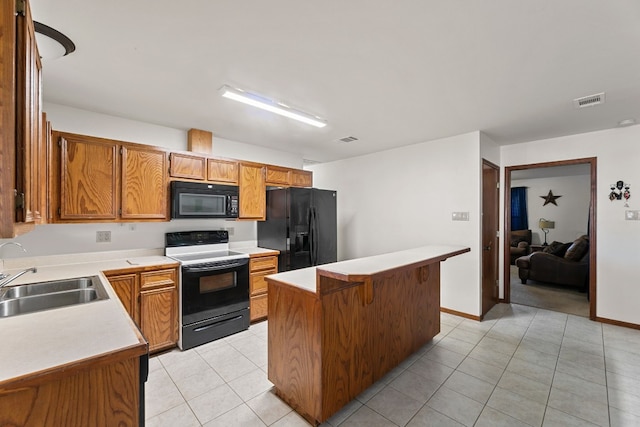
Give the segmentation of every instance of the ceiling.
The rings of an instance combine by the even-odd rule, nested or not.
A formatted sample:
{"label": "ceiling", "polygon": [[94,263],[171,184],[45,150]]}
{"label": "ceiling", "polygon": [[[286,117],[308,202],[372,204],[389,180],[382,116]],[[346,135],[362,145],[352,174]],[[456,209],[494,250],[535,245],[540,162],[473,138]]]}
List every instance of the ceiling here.
{"label": "ceiling", "polygon": [[[478,130],[503,145],[615,127],[620,120],[634,118],[640,122],[640,6],[639,0],[482,0],[417,0],[407,1],[363,0],[311,2],[296,0],[135,0],[88,1],[84,0],[30,0],[34,19],[64,33],[76,43],[76,51],[68,56],[43,62],[43,98],[48,102],[185,130],[194,128],[212,131],[214,136],[300,154],[305,159],[321,162],[345,158]],[[224,84],[255,91],[328,120],[328,126],[319,129],[222,98],[217,91]],[[605,104],[575,110],[572,99],[605,91]],[[359,139],[348,144],[336,141],[351,135]]]}

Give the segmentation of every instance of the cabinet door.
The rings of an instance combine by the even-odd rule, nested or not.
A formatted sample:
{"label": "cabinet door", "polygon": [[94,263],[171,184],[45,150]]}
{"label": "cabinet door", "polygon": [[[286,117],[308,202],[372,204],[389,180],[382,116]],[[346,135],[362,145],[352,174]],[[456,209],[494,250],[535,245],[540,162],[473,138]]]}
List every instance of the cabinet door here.
{"label": "cabinet door", "polygon": [[46,172],[43,168],[41,145],[40,139],[42,135],[41,75],[42,68],[36,43],[34,28],[28,1],[25,5],[24,14],[18,14],[16,18],[16,53],[17,57],[16,94],[16,188],[18,196],[16,203],[16,221],[26,223],[41,222],[42,216],[42,209],[40,205],[42,188],[41,178],[46,178]]}
{"label": "cabinet door", "polygon": [[266,189],[264,167],[261,165],[257,165],[240,163],[239,178],[239,219],[245,219],[264,220],[266,212]]}
{"label": "cabinet door", "polygon": [[117,170],[118,165],[117,152],[118,144],[105,142],[79,136],[66,135],[59,138],[60,158],[60,198],[59,215],[60,219],[79,220],[103,219],[117,219],[117,211],[118,201],[116,188],[118,183]]}
{"label": "cabinet door", "polygon": [[120,300],[129,314],[136,324],[139,324],[139,317],[137,307],[137,294],[138,296],[137,274],[133,273],[134,274],[126,274],[108,277],[109,282]]}
{"label": "cabinet door", "polygon": [[163,151],[145,147],[122,146],[122,209],[121,218],[126,219],[168,219],[167,182],[167,153]]}
{"label": "cabinet door", "polygon": [[312,187],[312,171],[296,170],[292,170],[292,186],[297,187]]}
{"label": "cabinet door", "polygon": [[189,155],[178,153],[170,153],[170,177],[193,179],[196,180],[205,180],[205,170],[206,161],[205,157]]}
{"label": "cabinet door", "polygon": [[290,186],[291,182],[291,171],[290,169],[267,165],[266,168],[266,185],[283,186]]}
{"label": "cabinet door", "polygon": [[143,334],[149,343],[149,351],[151,352],[175,346],[177,342],[177,314],[178,310],[177,301],[177,290],[175,286],[163,288],[140,292],[140,327]]}
{"label": "cabinet door", "polygon": [[207,169],[208,167],[207,179],[211,181],[238,185],[238,162],[218,159],[207,159]]}

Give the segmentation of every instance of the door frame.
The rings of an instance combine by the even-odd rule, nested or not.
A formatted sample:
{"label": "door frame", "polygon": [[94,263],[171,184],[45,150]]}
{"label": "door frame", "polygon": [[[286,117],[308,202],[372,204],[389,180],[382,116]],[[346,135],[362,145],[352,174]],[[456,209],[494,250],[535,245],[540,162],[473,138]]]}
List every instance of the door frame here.
{"label": "door frame", "polygon": [[590,164],[590,200],[589,215],[591,219],[589,223],[589,245],[590,249],[589,254],[589,316],[590,320],[596,320],[596,301],[597,297],[596,288],[596,276],[597,244],[596,233],[597,177],[597,157],[591,157],[567,160],[520,165],[505,167],[504,172],[504,223],[503,244],[504,248],[503,259],[503,282],[504,296],[503,301],[510,304],[510,246],[509,239],[511,224],[511,171],[560,166],[583,164]]}

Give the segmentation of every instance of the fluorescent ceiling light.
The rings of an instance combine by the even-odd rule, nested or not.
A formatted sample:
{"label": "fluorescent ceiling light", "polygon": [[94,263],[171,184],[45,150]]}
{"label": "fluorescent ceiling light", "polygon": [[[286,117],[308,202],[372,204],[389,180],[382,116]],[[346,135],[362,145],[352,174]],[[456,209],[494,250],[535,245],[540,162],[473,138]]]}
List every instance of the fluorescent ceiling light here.
{"label": "fluorescent ceiling light", "polygon": [[231,87],[227,85],[223,85],[219,91],[223,97],[234,100],[271,112],[320,128],[324,127],[328,124],[323,119],[285,105],[258,94],[247,92],[243,90]]}

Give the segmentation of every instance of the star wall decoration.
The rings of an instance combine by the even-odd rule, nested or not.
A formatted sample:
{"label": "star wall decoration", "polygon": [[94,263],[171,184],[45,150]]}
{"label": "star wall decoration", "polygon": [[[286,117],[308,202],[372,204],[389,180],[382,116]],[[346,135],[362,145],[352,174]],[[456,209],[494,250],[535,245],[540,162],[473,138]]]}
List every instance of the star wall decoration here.
{"label": "star wall decoration", "polygon": [[539,196],[544,199],[545,199],[543,206],[545,206],[550,203],[551,203],[557,206],[556,199],[557,199],[563,196],[560,195],[556,196],[554,196],[551,190],[550,189],[548,195],[544,196]]}

